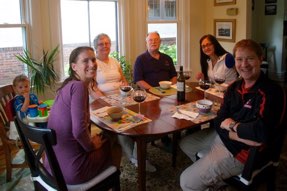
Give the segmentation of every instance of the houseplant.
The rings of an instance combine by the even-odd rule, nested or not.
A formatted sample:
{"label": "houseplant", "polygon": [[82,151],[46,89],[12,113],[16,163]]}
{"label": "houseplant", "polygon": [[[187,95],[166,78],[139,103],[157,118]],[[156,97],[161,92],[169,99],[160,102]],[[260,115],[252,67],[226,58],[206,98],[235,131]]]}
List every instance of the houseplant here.
{"label": "houseplant", "polygon": [[49,87],[53,86],[58,78],[58,76],[54,69],[54,68],[53,64],[59,51],[59,46],[58,46],[51,50],[52,51],[47,51],[43,50],[42,57],[38,60],[32,58],[31,53],[27,50],[23,50],[23,54],[15,55],[17,59],[27,65],[30,79],[31,79],[31,83],[32,91],[43,94],[45,91],[45,86]]}
{"label": "houseplant", "polygon": [[120,63],[123,73],[125,77],[128,82],[128,83],[132,83],[133,82],[132,65],[127,61],[125,56],[121,56],[120,57],[119,52],[115,51],[111,53],[110,56],[118,60]]}

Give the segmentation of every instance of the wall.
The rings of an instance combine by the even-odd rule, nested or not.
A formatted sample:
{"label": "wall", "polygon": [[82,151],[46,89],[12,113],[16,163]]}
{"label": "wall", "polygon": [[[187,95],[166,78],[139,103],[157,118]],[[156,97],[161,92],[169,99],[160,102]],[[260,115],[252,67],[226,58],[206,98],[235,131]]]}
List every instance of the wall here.
{"label": "wall", "polygon": [[[192,70],[194,75],[192,80],[195,81],[194,76],[200,71],[199,56],[200,52],[199,39],[205,34],[214,34],[214,19],[236,19],[236,33],[235,42],[227,42],[220,41],[221,44],[227,51],[232,52],[233,47],[236,41],[246,38],[250,37],[252,32],[248,29],[251,24],[250,14],[251,10],[251,5],[249,0],[237,0],[235,5],[230,5],[214,6],[214,0],[207,0],[203,1],[191,0],[190,13],[191,11],[190,33],[191,37],[190,42],[191,56]],[[227,8],[238,8],[239,12],[237,16],[229,16],[225,13]]]}
{"label": "wall", "polygon": [[253,28],[252,38],[259,42],[266,43],[268,44],[269,49],[267,57],[267,60],[269,64],[269,77],[272,79],[282,81],[280,80],[284,80],[284,76],[286,69],[284,60],[282,59],[283,51],[283,41],[284,8],[285,4],[284,0],[277,0],[277,15],[265,15],[265,1],[255,0],[254,11],[252,12],[253,20],[253,25],[252,30]]}

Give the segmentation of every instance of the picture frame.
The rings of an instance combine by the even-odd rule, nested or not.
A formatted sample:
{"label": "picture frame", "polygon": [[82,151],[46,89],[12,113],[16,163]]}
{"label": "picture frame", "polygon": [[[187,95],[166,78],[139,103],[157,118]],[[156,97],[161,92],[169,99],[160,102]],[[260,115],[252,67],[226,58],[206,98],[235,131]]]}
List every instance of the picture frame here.
{"label": "picture frame", "polygon": [[215,19],[214,22],[214,34],[216,38],[220,41],[235,42],[236,28],[236,19]]}
{"label": "picture frame", "polygon": [[265,5],[265,15],[276,15],[277,13],[277,5],[275,4],[276,5],[271,4],[273,5]]}
{"label": "picture frame", "polygon": [[276,3],[277,3],[277,0],[265,0],[265,4]]}
{"label": "picture frame", "polygon": [[229,5],[236,4],[236,0],[214,0],[214,6]]}

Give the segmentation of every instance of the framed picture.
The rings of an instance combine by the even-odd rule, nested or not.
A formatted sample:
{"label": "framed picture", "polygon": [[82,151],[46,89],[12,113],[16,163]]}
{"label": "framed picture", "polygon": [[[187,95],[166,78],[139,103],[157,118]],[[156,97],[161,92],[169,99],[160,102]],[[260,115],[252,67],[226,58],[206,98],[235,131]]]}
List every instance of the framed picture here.
{"label": "framed picture", "polygon": [[236,20],[234,19],[215,19],[214,22],[214,31],[215,37],[219,40],[224,41],[235,42],[235,36],[236,24]]}
{"label": "framed picture", "polygon": [[236,4],[236,0],[214,0],[214,6],[227,5]]}
{"label": "framed picture", "polygon": [[277,3],[277,0],[265,0],[265,4],[276,3]]}
{"label": "framed picture", "polygon": [[277,5],[265,5],[265,15],[276,15],[277,13]]}

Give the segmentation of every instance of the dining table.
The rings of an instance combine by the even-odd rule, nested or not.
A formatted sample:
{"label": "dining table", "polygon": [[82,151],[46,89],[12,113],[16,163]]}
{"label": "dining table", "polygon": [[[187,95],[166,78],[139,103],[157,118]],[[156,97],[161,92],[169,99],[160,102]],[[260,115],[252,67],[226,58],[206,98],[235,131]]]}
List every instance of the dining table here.
{"label": "dining table", "polygon": [[[97,125],[101,129],[118,134],[127,136],[131,138],[136,142],[137,148],[138,171],[137,182],[137,190],[142,191],[146,191],[146,164],[147,144],[152,141],[167,135],[172,135],[172,165],[176,166],[176,154],[180,133],[185,130],[198,127],[202,124],[210,122],[216,117],[216,114],[209,117],[207,117],[200,121],[195,121],[176,118],[172,116],[176,110],[176,108],[187,104],[196,102],[196,101],[204,98],[204,92],[197,88],[198,83],[194,82],[187,82],[190,91],[186,92],[185,98],[185,102],[178,102],[176,94],[165,96],[159,96],[159,99],[155,99],[151,101],[146,101],[142,103],[140,108],[141,112],[146,118],[150,119],[149,123],[145,123],[135,126],[124,131],[117,131],[101,121],[91,117],[91,121]],[[103,99],[98,99],[90,104],[91,111],[99,109],[111,105]],[[212,100],[218,104],[222,103],[222,97],[211,94],[206,94],[206,98]],[[125,107],[131,111],[138,112],[138,104],[134,104]],[[217,110],[220,108],[217,104]],[[198,114],[201,115],[209,115],[207,114]]]}

